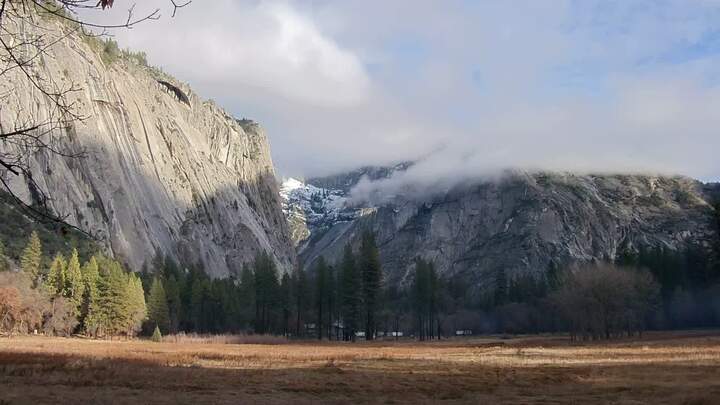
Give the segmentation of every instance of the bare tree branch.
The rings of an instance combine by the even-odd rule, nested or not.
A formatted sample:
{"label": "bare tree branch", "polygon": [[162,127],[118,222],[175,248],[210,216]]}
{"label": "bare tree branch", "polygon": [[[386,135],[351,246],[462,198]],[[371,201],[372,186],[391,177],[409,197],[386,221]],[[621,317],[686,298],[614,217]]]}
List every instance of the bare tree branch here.
{"label": "bare tree branch", "polygon": [[[53,212],[48,203],[51,199],[33,177],[31,167],[32,156],[40,152],[69,159],[83,159],[86,155],[85,151],[68,151],[70,144],[61,142],[73,122],[87,119],[78,113],[75,102],[71,100],[71,95],[82,89],[74,83],[59,84],[51,74],[36,67],[37,62],[43,63],[43,58],[52,56],[48,51],[56,44],[77,33],[93,37],[108,35],[111,29],[129,29],[142,22],[160,19],[159,8],[138,18],[134,16],[135,5],[129,6],[126,21],[115,24],[104,24],[86,21],[78,16],[78,10],[104,10],[115,5],[115,0],[0,0],[0,79],[12,73],[12,83],[19,76],[49,101],[49,109],[43,119],[31,111],[24,111],[15,100],[22,88],[11,89],[0,95],[0,118],[6,106],[15,105],[17,110],[10,129],[3,128],[0,120],[0,186],[10,194],[11,200],[29,216],[41,222],[52,223],[79,231],[88,236],[93,235],[66,222],[68,216]],[[70,30],[63,30],[61,35],[48,35],[51,31],[35,20],[34,15],[49,15],[69,23]],[[28,203],[15,194],[6,178],[6,174],[23,178],[31,194],[32,202]],[[173,7],[172,17],[176,15],[177,10],[190,4],[191,0],[181,4],[170,0]],[[95,34],[89,29],[102,30]]]}

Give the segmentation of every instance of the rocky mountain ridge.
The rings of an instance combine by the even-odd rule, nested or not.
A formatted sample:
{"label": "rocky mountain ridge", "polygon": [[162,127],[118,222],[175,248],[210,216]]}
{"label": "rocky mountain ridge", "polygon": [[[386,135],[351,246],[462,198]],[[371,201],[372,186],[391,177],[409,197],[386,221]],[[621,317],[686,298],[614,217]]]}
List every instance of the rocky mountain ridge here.
{"label": "rocky mountain ridge", "polygon": [[[709,248],[718,235],[708,186],[689,178],[642,175],[575,175],[567,173],[531,173],[515,171],[496,181],[478,181],[453,187],[449,192],[427,196],[421,200],[404,198],[401,192],[386,203],[377,206],[355,207],[356,217],[350,220],[324,223],[322,232],[313,232],[299,250],[300,258],[306,267],[311,267],[320,255],[331,261],[338,260],[346,243],[356,246],[364,229],[376,232],[387,283],[406,283],[416,257],[434,260],[442,275],[462,277],[479,289],[492,288],[495,274],[502,268],[510,276],[527,273],[541,274],[550,266],[579,261],[613,260],[624,250],[636,250],[641,247],[660,247],[680,251],[691,245]],[[334,183],[326,178],[320,184],[342,184],[348,177],[340,174]],[[347,188],[329,191],[348,199]]]}

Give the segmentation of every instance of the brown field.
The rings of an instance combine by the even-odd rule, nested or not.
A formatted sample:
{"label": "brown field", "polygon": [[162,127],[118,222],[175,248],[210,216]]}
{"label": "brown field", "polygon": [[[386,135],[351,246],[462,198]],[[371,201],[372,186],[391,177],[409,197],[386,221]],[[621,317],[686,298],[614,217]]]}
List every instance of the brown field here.
{"label": "brown field", "polygon": [[0,404],[31,403],[257,403],[425,403],[429,402],[535,404],[567,403],[668,404],[720,404],[720,332],[653,333],[640,340],[571,345],[562,337],[528,337],[504,340],[491,338],[424,343],[410,342],[383,342],[350,344],[309,342],[271,345],[194,342],[184,343],[154,343],[146,341],[113,341],[36,337],[0,338]]}

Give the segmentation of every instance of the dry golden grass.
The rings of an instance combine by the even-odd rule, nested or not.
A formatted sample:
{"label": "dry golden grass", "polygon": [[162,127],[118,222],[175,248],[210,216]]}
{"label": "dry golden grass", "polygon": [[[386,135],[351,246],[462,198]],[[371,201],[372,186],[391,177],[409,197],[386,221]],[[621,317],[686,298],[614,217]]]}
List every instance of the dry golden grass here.
{"label": "dry golden grass", "polygon": [[642,340],[572,345],[560,337],[530,337],[506,340],[488,338],[427,343],[405,342],[345,343],[222,344],[233,340],[192,339],[183,343],[155,343],[144,341],[103,341],[38,337],[0,338],[0,403],[120,403],[357,403],[425,403],[430,402],[536,404],[564,403],[673,404],[720,404],[720,335],[707,332],[650,334]]}
{"label": "dry golden grass", "polygon": [[284,337],[272,335],[255,335],[233,334],[221,334],[217,335],[188,333],[180,333],[161,337],[162,341],[167,343],[186,344],[194,343],[199,344],[288,344],[288,339]]}

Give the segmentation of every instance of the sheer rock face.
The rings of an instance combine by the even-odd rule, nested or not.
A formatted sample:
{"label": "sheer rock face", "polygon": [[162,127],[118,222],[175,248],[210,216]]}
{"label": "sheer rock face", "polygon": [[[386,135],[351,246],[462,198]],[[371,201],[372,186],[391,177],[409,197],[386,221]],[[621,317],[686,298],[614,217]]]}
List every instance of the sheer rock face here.
{"label": "sheer rock face", "polygon": [[[56,132],[58,149],[66,153],[85,152],[85,158],[67,158],[44,152],[34,153],[30,158],[34,180],[53,198],[50,204],[57,214],[67,215],[67,221],[99,237],[113,254],[137,270],[159,250],[186,263],[202,261],[207,272],[213,276],[224,277],[237,271],[259,251],[265,250],[271,253],[282,271],[291,270],[296,259],[280,204],[277,184],[266,135],[258,125],[248,120],[237,121],[211,101],[202,100],[185,85],[162,73],[122,58],[107,64],[86,40],[74,34],[54,44],[34,67],[42,77],[52,77],[61,87],[74,83],[81,89],[68,97],[76,104],[75,112],[86,118]],[[1,77],[0,92],[12,91],[16,94],[7,100],[0,117],[3,128],[12,128],[18,120],[28,116],[41,119],[52,114],[52,102],[15,71]],[[0,173],[27,202],[32,200],[26,180],[8,173]],[[60,37],[63,27],[56,23],[46,23],[48,42]],[[188,100],[181,100],[169,87],[157,81],[165,81],[183,92]],[[12,148],[2,143],[1,148]]]}
{"label": "sheer rock face", "polygon": [[321,254],[331,261],[339,260],[346,242],[358,246],[362,231],[369,228],[377,234],[386,281],[391,284],[403,284],[411,273],[414,259],[420,257],[433,260],[442,274],[461,276],[481,291],[493,287],[496,273],[502,267],[509,276],[525,273],[543,274],[553,262],[558,265],[576,261],[612,260],[625,249],[660,246],[679,251],[689,244],[699,244],[708,247],[718,236],[711,205],[701,183],[682,177],[626,176],[583,176],[553,173],[539,174],[515,173],[498,181],[477,183],[455,188],[446,193],[412,201],[397,197],[382,206],[364,209],[356,220],[336,223],[323,233],[319,233],[306,244],[300,254],[305,266],[311,266]]}

